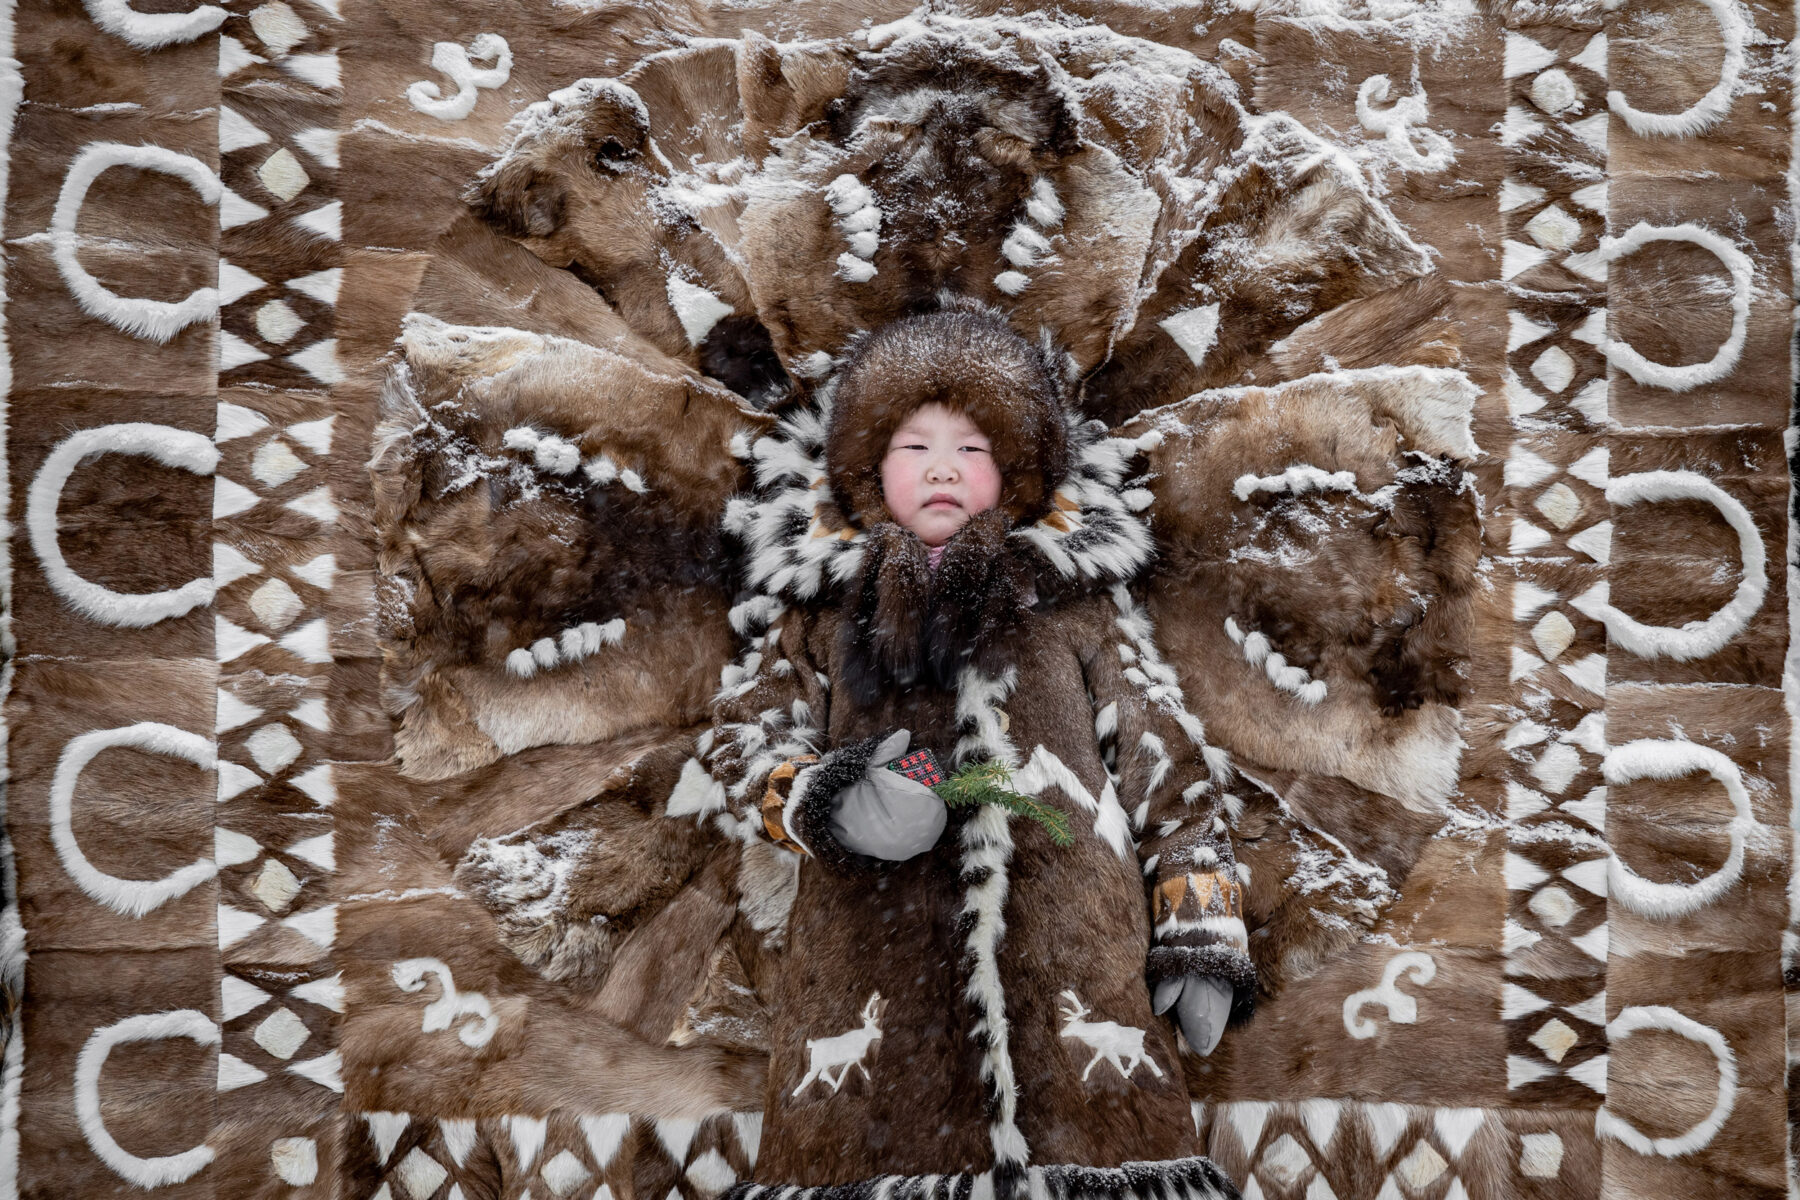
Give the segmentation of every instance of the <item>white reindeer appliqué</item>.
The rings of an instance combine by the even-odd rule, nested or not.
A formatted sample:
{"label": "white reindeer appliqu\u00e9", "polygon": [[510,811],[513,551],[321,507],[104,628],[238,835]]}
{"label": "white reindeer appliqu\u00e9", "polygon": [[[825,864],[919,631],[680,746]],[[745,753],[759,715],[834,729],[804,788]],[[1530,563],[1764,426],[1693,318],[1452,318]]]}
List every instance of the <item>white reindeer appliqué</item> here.
{"label": "white reindeer appliqu\u00e9", "polygon": [[1141,1029],[1121,1025],[1111,1021],[1092,1022],[1083,1019],[1090,1012],[1080,1001],[1073,989],[1061,992],[1069,1006],[1061,1009],[1066,1020],[1060,1036],[1079,1040],[1095,1052],[1080,1077],[1085,1082],[1094,1067],[1103,1059],[1110,1062],[1127,1081],[1140,1063],[1148,1067],[1157,1079],[1164,1075],[1144,1049],[1145,1032]]}
{"label": "white reindeer appliqu\u00e9", "polygon": [[863,1027],[842,1034],[825,1038],[808,1039],[809,1065],[807,1073],[792,1094],[796,1097],[817,1079],[830,1083],[831,1094],[838,1092],[852,1067],[861,1070],[865,1078],[872,1082],[872,1077],[863,1060],[875,1042],[882,1037],[879,1021],[881,1002],[880,993],[872,994],[862,1011]]}

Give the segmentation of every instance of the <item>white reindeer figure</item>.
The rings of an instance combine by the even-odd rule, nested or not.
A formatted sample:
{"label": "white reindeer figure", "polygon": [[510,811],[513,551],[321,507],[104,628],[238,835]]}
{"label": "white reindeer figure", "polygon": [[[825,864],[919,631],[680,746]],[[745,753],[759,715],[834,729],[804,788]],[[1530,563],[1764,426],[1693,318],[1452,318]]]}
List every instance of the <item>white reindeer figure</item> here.
{"label": "white reindeer figure", "polygon": [[1095,1052],[1080,1077],[1085,1082],[1093,1068],[1103,1059],[1109,1061],[1127,1081],[1140,1063],[1148,1067],[1157,1079],[1164,1075],[1144,1049],[1145,1031],[1110,1021],[1093,1022],[1084,1020],[1089,1011],[1071,988],[1060,993],[1068,1002],[1068,1007],[1060,1009],[1066,1019],[1060,1036],[1080,1040]]}
{"label": "white reindeer figure", "polygon": [[[792,1094],[798,1097],[813,1081],[821,1079],[830,1084],[832,1095],[840,1089],[850,1069],[860,1069],[866,1079],[873,1080],[863,1060],[875,1042],[882,1037],[879,1021],[882,1004],[879,992],[874,992],[862,1010],[863,1027],[832,1037],[808,1039],[809,1065],[807,1073]],[[835,1067],[837,1075],[831,1075]]]}

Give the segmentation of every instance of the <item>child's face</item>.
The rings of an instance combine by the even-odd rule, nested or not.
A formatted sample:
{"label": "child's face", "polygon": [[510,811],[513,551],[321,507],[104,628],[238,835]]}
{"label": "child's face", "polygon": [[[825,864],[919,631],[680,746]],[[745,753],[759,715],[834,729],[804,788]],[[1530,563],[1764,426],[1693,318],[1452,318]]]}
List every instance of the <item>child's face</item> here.
{"label": "child's face", "polygon": [[1002,482],[991,451],[990,441],[968,417],[935,403],[918,407],[891,436],[881,468],[884,499],[896,522],[915,533],[926,546],[941,546],[971,517],[998,504]]}

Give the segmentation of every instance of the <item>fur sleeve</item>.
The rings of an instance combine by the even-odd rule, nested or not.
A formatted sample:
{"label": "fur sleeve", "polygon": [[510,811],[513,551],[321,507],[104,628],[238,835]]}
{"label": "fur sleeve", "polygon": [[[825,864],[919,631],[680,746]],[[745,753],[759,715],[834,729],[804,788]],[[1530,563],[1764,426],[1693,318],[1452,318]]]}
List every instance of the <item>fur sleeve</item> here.
{"label": "fur sleeve", "polygon": [[809,644],[814,622],[805,612],[776,608],[762,635],[753,638],[738,659],[724,670],[713,706],[714,724],[701,740],[701,755],[712,778],[723,791],[724,803],[739,821],[761,830],[780,846],[806,854],[812,851],[793,819],[793,805],[806,797],[805,785],[825,748],[830,688],[828,676],[820,669]]}
{"label": "fur sleeve", "polygon": [[1148,617],[1123,584],[1114,589],[1107,628],[1087,658],[1087,682],[1094,699],[1096,735],[1110,752],[1119,781],[1121,803],[1131,818],[1149,887],[1155,942],[1145,965],[1152,985],[1167,979],[1192,974],[1220,978],[1232,987],[1234,1020],[1250,1015],[1257,987],[1243,915],[1243,892],[1227,824],[1229,764],[1223,751],[1207,742],[1202,724],[1185,706],[1175,675],[1156,651]]}

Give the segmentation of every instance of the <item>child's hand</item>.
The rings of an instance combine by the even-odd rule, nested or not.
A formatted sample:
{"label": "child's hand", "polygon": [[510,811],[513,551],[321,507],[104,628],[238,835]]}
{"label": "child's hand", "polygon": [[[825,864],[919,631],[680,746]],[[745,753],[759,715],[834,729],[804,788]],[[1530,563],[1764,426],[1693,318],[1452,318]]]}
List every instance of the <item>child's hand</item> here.
{"label": "child's hand", "polygon": [[848,787],[833,799],[830,832],[842,846],[856,853],[889,861],[904,861],[934,846],[946,826],[947,812],[944,803],[931,788],[886,768],[886,764],[906,753],[911,732],[901,729],[883,741],[871,757],[864,778]]}
{"label": "child's hand", "polygon": [[1201,1056],[1209,1055],[1216,1046],[1228,1019],[1232,1000],[1232,987],[1222,979],[1196,975],[1167,979],[1157,985],[1152,998],[1153,1011],[1160,1015],[1173,1007],[1178,1025],[1193,1052]]}

